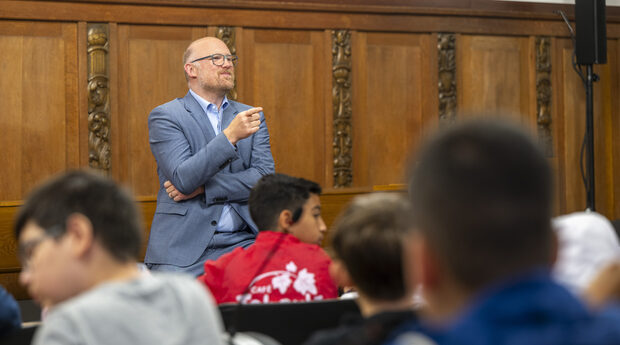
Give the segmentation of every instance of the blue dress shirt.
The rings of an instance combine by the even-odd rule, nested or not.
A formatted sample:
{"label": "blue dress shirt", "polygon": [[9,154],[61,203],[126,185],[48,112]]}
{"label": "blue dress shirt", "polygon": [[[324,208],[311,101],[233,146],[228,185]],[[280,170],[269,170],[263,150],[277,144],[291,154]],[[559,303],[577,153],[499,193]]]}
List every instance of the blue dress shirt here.
{"label": "blue dress shirt", "polygon": [[[216,105],[207,101],[195,93],[190,89],[189,91],[199,104],[207,115],[207,117],[216,135],[220,134],[222,130],[221,126],[222,120],[223,112],[229,105],[226,95],[219,110]],[[232,207],[229,203],[226,203],[223,208],[221,215],[216,228],[216,231],[223,232],[231,232],[244,229],[247,226],[243,220]]]}

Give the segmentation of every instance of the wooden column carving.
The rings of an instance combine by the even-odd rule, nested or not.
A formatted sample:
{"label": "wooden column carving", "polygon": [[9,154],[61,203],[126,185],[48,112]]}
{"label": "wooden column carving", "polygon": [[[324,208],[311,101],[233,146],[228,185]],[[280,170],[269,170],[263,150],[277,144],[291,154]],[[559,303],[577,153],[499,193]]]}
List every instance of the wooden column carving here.
{"label": "wooden column carving", "polygon": [[333,123],[333,164],[334,188],[350,187],[352,181],[352,128],[351,75],[351,35],[349,30],[332,30],[332,78],[333,82],[332,87],[332,95],[334,116]]}
{"label": "wooden column carving", "polygon": [[553,157],[553,141],[551,127],[551,102],[552,96],[551,73],[551,60],[550,37],[536,37],[535,41],[536,51],[536,83],[537,105],[537,116],[538,138],[541,148],[547,157]]}
{"label": "wooden column carving", "polygon": [[439,116],[440,126],[444,126],[454,122],[456,117],[457,100],[456,95],[456,72],[455,49],[455,35],[451,33],[440,33],[438,36],[438,78]]}
{"label": "wooden column carving", "polygon": [[[216,31],[216,37],[220,39],[225,42],[230,51],[232,55],[236,55],[236,45],[235,32],[234,28],[225,26],[219,26]],[[233,100],[237,100],[237,90],[236,79],[233,89],[228,92],[227,95],[228,99]]]}
{"label": "wooden column carving", "polygon": [[110,131],[108,75],[108,28],[106,24],[89,24],[87,32],[88,105],[89,147],[89,167],[101,170],[105,175],[109,174],[110,166],[110,150],[109,135]]}

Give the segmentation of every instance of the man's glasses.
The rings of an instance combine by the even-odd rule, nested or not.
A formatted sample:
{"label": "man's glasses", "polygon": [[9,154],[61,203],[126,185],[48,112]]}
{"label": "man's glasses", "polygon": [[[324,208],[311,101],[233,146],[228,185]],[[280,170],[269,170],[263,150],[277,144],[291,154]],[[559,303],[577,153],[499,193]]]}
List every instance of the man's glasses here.
{"label": "man's glasses", "polygon": [[238,61],[238,56],[234,55],[213,54],[207,56],[196,59],[190,62],[191,63],[197,62],[203,60],[210,59],[215,66],[222,66],[224,65],[226,61],[230,61],[235,66]]}
{"label": "man's glasses", "polygon": [[58,238],[62,236],[62,230],[63,230],[61,226],[55,225],[51,229],[40,236],[34,239],[29,240],[19,244],[19,258],[22,265],[22,270],[27,270],[30,265],[31,259],[34,252],[37,247],[47,239],[54,239]]}

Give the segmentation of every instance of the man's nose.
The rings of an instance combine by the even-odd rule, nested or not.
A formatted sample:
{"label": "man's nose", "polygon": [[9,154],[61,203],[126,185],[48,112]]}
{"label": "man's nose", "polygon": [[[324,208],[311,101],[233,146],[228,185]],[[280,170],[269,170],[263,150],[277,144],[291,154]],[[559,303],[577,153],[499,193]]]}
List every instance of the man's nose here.
{"label": "man's nose", "polygon": [[229,58],[224,58],[224,62],[222,66],[222,67],[227,68],[232,68],[234,66],[232,60],[228,59]]}

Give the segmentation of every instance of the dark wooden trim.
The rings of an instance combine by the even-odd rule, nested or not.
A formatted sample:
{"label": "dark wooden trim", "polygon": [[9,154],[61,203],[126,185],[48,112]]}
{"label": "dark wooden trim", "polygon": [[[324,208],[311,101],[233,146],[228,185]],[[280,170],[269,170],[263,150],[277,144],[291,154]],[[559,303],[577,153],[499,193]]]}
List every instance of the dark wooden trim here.
{"label": "dark wooden trim", "polygon": [[[561,10],[572,16],[575,5],[487,0],[444,0],[440,1],[432,0],[340,0],[336,2],[332,0],[296,0],[280,1],[258,0],[67,0],[65,3],[93,4],[136,5],[150,5],[172,7],[219,8],[250,9],[256,10],[263,9],[358,13],[386,13],[434,14],[476,16],[504,16],[515,18],[551,19],[556,18],[554,11]],[[608,6],[606,12],[608,20],[620,20],[620,7]]]}
{"label": "dark wooden trim", "polygon": [[451,124],[456,120],[457,104],[456,62],[456,35],[453,33],[440,33],[437,37],[438,63],[438,87],[439,123],[443,126]]}
{"label": "dark wooden trim", "polygon": [[537,95],[536,119],[538,131],[538,138],[540,146],[547,157],[553,157],[553,139],[551,126],[552,116],[551,110],[552,104],[552,84],[551,77],[552,69],[551,46],[551,41],[550,37],[542,36],[535,37],[536,53],[536,97]]}
{"label": "dark wooden trim", "polygon": [[[74,21],[193,26],[234,26],[264,28],[309,29],[344,29],[366,31],[405,32],[457,32],[465,34],[521,35],[568,37],[566,26],[558,15],[553,13],[553,9],[565,9],[570,18],[573,11],[571,6],[555,6],[531,7],[525,6],[509,7],[509,3],[502,5],[516,10],[495,11],[496,5],[480,5],[474,10],[416,7],[409,9],[395,6],[394,11],[379,11],[377,5],[367,9],[349,5],[346,11],[336,12],[328,11],[321,7],[302,9],[291,8],[285,4],[274,5],[270,2],[246,1],[263,5],[256,9],[244,8],[237,3],[220,1],[211,2],[199,1],[191,2],[195,7],[169,5],[166,1],[156,1],[124,2],[120,0],[110,3],[75,1],[56,2],[48,1],[14,1],[0,0],[0,19],[60,21]],[[609,38],[620,38],[620,8],[609,8],[607,19],[607,34]],[[310,6],[306,3],[295,2],[295,6]],[[515,11],[522,8],[525,12]]]}
{"label": "dark wooden trim", "polygon": [[332,75],[333,133],[333,184],[335,188],[350,187],[353,179],[352,158],[352,149],[353,145],[352,136],[352,94],[351,89],[352,63],[351,32],[347,30],[334,30],[332,33]]}

